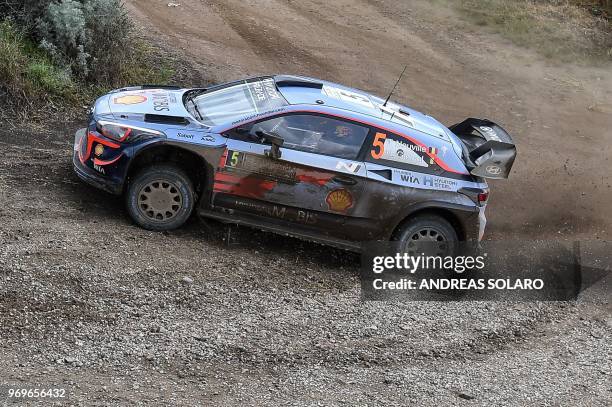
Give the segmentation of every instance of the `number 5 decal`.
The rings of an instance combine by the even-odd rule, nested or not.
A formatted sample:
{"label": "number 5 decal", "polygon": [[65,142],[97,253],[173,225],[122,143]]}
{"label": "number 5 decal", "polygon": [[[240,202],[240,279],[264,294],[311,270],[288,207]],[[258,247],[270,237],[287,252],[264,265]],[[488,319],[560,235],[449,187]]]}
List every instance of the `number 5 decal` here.
{"label": "number 5 decal", "polygon": [[236,167],[238,163],[239,155],[240,153],[237,151],[230,151],[229,153],[230,159],[229,166],[234,167]]}
{"label": "number 5 decal", "polygon": [[373,147],[378,148],[378,152],[373,149],[371,150],[371,154],[374,159],[381,159],[384,154],[384,142],[386,138],[387,135],[383,133],[377,132],[374,139],[373,143]]}

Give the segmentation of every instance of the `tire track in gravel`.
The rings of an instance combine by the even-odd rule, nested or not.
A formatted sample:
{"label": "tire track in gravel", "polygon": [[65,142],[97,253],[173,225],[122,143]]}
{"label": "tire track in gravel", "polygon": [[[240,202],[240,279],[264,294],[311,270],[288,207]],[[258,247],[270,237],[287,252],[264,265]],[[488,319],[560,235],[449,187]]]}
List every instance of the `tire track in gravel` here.
{"label": "tire track in gravel", "polygon": [[212,8],[249,46],[252,52],[260,59],[267,61],[274,66],[277,72],[293,70],[296,63],[304,65],[309,72],[334,73],[333,65],[328,64],[325,59],[314,55],[311,51],[294,43],[265,18],[261,15],[251,16],[249,12],[253,12],[255,8],[242,6],[242,2],[218,1],[213,4]]}

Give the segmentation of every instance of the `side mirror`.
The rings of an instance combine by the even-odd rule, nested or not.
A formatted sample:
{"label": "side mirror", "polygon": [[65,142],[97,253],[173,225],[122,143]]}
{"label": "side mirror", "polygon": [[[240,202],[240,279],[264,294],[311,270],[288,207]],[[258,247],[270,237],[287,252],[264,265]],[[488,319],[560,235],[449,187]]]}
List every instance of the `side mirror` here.
{"label": "side mirror", "polygon": [[265,151],[265,156],[274,159],[281,159],[281,153],[280,148],[284,143],[284,139],[276,134],[264,131],[257,131],[256,133],[262,140],[271,144],[271,148]]}

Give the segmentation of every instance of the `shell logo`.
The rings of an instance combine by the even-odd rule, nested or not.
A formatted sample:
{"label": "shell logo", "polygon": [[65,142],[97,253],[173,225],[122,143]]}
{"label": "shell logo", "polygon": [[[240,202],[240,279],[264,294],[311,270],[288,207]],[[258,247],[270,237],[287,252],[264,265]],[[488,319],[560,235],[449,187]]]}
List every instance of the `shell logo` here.
{"label": "shell logo", "polygon": [[351,193],[345,189],[336,189],[327,194],[326,202],[330,210],[337,212],[343,212],[352,207],[353,203],[353,199]]}
{"label": "shell logo", "polygon": [[96,156],[100,156],[103,155],[104,151],[104,146],[101,144],[97,144],[94,151]]}
{"label": "shell logo", "polygon": [[114,103],[117,104],[129,105],[142,103],[146,101],[148,97],[141,95],[128,95],[124,96],[118,97],[114,99]]}

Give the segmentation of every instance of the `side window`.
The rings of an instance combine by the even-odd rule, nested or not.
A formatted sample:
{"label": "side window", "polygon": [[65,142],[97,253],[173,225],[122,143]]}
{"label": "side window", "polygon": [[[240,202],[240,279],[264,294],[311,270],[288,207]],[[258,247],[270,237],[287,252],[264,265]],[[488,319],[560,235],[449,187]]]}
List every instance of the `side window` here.
{"label": "side window", "polygon": [[[247,133],[245,128],[239,132],[243,133],[240,139],[251,141],[257,140],[256,131],[265,131],[275,133],[284,139],[284,148],[338,157],[352,160],[356,159],[369,131],[367,127],[322,115],[302,114],[295,114],[277,117],[254,124]],[[232,135],[233,139],[239,137]]]}
{"label": "side window", "polygon": [[376,130],[372,138],[371,145],[366,154],[366,161],[397,168],[405,168],[410,169],[415,167],[431,167],[436,165],[434,158],[437,153],[436,149],[425,146],[414,142],[408,138],[389,132],[380,130]]}

